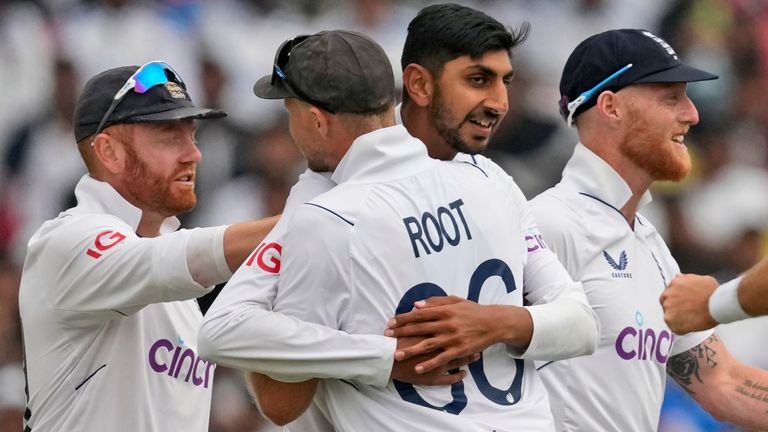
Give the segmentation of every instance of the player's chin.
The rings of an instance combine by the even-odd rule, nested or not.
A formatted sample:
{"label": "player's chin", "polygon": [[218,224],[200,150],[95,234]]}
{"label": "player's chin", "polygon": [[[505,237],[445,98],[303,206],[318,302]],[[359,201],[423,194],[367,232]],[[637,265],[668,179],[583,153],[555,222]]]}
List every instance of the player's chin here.
{"label": "player's chin", "polygon": [[490,138],[485,136],[472,136],[463,138],[463,148],[460,150],[463,152],[471,155],[480,154],[486,151],[490,140]]}
{"label": "player's chin", "polygon": [[167,203],[167,207],[169,207],[169,212],[173,214],[178,214],[190,211],[196,206],[197,199],[194,191],[187,191],[184,193],[180,193],[174,194],[171,200]]}

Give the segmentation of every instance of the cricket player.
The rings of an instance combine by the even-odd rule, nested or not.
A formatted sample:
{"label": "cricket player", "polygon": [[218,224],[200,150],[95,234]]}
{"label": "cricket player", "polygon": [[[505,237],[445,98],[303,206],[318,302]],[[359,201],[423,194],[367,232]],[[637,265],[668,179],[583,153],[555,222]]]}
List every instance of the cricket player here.
{"label": "cricket player", "polygon": [[597,351],[591,356],[537,364],[546,385],[559,431],[601,431],[656,430],[668,373],[714,417],[751,428],[768,428],[768,404],[761,398],[751,397],[768,386],[768,373],[738,363],[712,331],[676,335],[666,324],[658,298],[680,269],[653,225],[637,211],[651,200],[648,189],[655,180],[681,181],[692,167],[684,141],[685,135],[699,121],[697,110],[686,94],[686,83],[716,79],[715,75],[685,65],[667,42],[647,30],[625,29],[599,33],[580,43],[566,61],[560,84],[562,114],[568,124],[576,127],[580,141],[564,170],[561,182],[532,200],[532,207],[546,240],[574,278],[582,282],[590,302],[601,321],[601,340]]}
{"label": "cricket player", "polygon": [[[712,331],[681,336],[673,334],[664,322],[658,298],[679,269],[654,227],[636,211],[651,199],[647,189],[654,180],[681,180],[691,167],[684,141],[685,132],[698,122],[698,113],[686,93],[686,82],[716,79],[715,75],[682,64],[673,48],[656,35],[644,30],[614,30],[590,37],[575,49],[565,67],[561,83],[561,111],[568,124],[576,126],[580,140],[559,184],[532,201],[532,208],[545,239],[575,280],[580,280],[601,324],[599,349],[591,356],[536,363],[548,390],[557,428],[561,431],[604,431],[653,430],[657,428],[667,373],[686,389],[703,407],[718,418],[749,427],[768,428],[764,397],[768,381],[766,372],[737,363]],[[496,327],[484,318],[484,306],[464,301],[449,303],[433,297],[417,304],[418,310],[395,316],[387,333],[396,336],[430,335],[442,328],[475,328],[478,334],[489,334]],[[442,344],[457,354],[473,346],[456,337],[453,343]],[[410,348],[402,350],[408,358]],[[430,360],[421,365],[428,369]]]}
{"label": "cricket player", "polygon": [[202,315],[194,298],[206,294],[216,284],[227,280],[274,224],[274,219],[218,227],[176,231],[179,225],[175,215],[192,208],[196,201],[194,186],[196,164],[201,156],[194,139],[194,119],[211,119],[226,116],[224,112],[194,106],[179,75],[167,64],[157,61],[143,65],[110,69],[90,79],[78,99],[74,116],[75,139],[88,171],[76,186],[77,205],[42,225],[30,239],[19,294],[27,384],[27,409],[24,417],[25,431],[207,431],[215,364],[200,357],[195,346]]}
{"label": "cricket player", "polygon": [[768,259],[764,259],[744,274],[719,286],[713,277],[688,274],[676,276],[662,294],[660,300],[663,307],[665,320],[672,330],[679,334],[708,329],[722,323],[728,323],[756,316],[768,314],[768,298],[765,283],[768,278]]}
{"label": "cricket player", "polygon": [[[380,71],[392,71],[382,48],[361,35],[342,31],[313,34],[294,47],[284,68],[279,64],[275,71],[285,71],[285,79],[266,76],[256,86],[257,96],[286,99],[293,137],[315,171],[333,170],[332,178],[339,186],[296,209],[285,235],[279,284],[274,303],[275,310],[351,333],[380,334],[392,312],[410,310],[414,301],[437,295],[452,295],[494,305],[504,343],[492,346],[482,352],[481,359],[469,366],[468,378],[450,386],[422,388],[394,380],[383,387],[328,378],[320,383],[316,402],[323,413],[338,430],[553,430],[546,397],[530,359],[555,350],[546,343],[568,328],[583,344],[581,353],[588,353],[597,324],[581,294],[578,284],[554,272],[543,277],[550,281],[529,287],[522,283],[529,249],[523,234],[525,200],[510,186],[496,181],[477,165],[460,162],[444,163],[429,158],[424,144],[409,135],[403,126],[394,126],[393,97],[371,100],[371,96],[393,88],[393,77],[381,78]],[[533,337],[533,317],[542,324]],[[312,87],[311,83],[322,82],[328,86]],[[349,69],[348,64],[357,64],[361,70]],[[522,308],[523,299],[533,307]]]}
{"label": "cricket player", "polygon": [[[409,131],[426,140],[430,154],[436,151],[449,159],[457,155],[463,160],[481,167],[496,181],[515,190],[515,195],[523,197],[514,183],[501,169],[486,158],[460,154],[461,149],[474,153],[484,148],[491,133],[506,112],[506,81],[511,79],[510,48],[525,37],[522,31],[514,43],[508,30],[495,20],[476,10],[452,4],[428,6],[411,22],[404,57],[415,62],[408,70],[420,72],[408,76],[427,79],[437,93],[443,85],[446,99],[426,98],[419,94],[418,102],[403,107],[403,118]],[[259,268],[280,266],[280,254],[274,251],[283,244],[279,241],[271,242],[271,233],[265,253],[258,252],[248,260],[254,263],[248,273],[242,268],[230,282],[209,311],[201,335],[200,349],[219,362],[250,370],[260,370],[276,377],[281,365],[301,363],[302,344],[274,338],[266,324],[274,319],[289,319],[281,314],[264,312],[265,305],[272,307],[272,301],[259,298],[256,288],[259,279],[264,280],[264,272],[258,273]],[[547,282],[542,274],[563,274],[557,261],[537,239],[535,225],[529,219],[521,235],[527,240],[529,259],[525,268],[525,284],[535,285]],[[462,109],[473,109],[473,119],[490,118],[480,132],[466,120],[460,131],[450,130],[459,119],[435,117],[439,122],[438,129],[429,129],[436,124],[425,114],[436,108],[442,116],[447,113],[443,106],[454,99],[463,103]],[[582,348],[578,331],[572,334],[560,331],[559,338],[539,345],[551,351],[542,357],[557,358],[578,354]],[[338,351],[335,357],[332,349],[323,349],[332,342],[330,338],[320,336],[321,343],[311,349],[315,363],[306,363],[307,371],[325,362],[333,366],[334,359],[353,360],[350,350]],[[571,315],[572,308],[566,307],[551,315],[576,322],[579,314]],[[420,377],[436,372],[442,374],[448,359],[441,359]],[[302,322],[291,322],[289,326],[277,328],[298,333]],[[347,361],[340,364],[338,374],[353,374],[353,370],[342,366],[353,364]],[[293,378],[282,375],[281,379],[292,382],[309,376],[300,374]],[[290,414],[278,413],[278,420],[282,423],[291,418]],[[548,326],[542,318],[534,327],[542,330]],[[291,200],[278,227],[288,218]],[[394,378],[396,368],[409,362],[399,361],[391,371]],[[243,343],[250,333],[255,335],[251,344]],[[446,131],[459,139],[442,139]],[[444,66],[450,72],[437,79]],[[489,57],[484,56],[490,52],[501,54]],[[301,367],[297,366],[292,373],[300,373]],[[299,426],[294,430],[314,430]],[[322,329],[314,329],[312,335],[317,335]],[[263,266],[255,264],[261,261],[269,263]],[[552,303],[564,303],[562,298]],[[535,317],[547,317],[546,312]],[[419,381],[410,376],[411,383]],[[493,63],[488,59],[501,59]],[[292,353],[286,361],[284,355]],[[454,91],[462,88],[460,95]],[[486,346],[478,346],[478,352]],[[310,338],[301,338],[302,343]],[[417,67],[422,64],[430,68]],[[284,346],[278,349],[280,341]]]}

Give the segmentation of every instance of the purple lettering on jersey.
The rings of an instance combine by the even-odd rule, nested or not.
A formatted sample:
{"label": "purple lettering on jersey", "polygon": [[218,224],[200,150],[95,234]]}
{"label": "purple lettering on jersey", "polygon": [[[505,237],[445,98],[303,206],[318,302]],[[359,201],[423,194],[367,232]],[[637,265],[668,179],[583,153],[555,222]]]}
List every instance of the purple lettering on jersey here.
{"label": "purple lettering on jersey", "polygon": [[530,233],[524,236],[527,246],[527,252],[530,253],[543,249],[548,249],[541,235],[536,233]]}
{"label": "purple lettering on jersey", "polygon": [[[615,342],[615,349],[620,358],[627,360],[645,360],[654,361],[660,364],[666,364],[671,347],[675,337],[669,331],[665,330],[657,331],[650,328],[645,329],[628,326],[620,331]],[[669,343],[664,343],[664,341],[669,341]],[[628,344],[629,349],[625,348]]]}
{"label": "purple lettering on jersey", "polygon": [[181,350],[181,348],[177,346],[174,351],[173,357],[168,372],[169,377],[174,375],[174,371],[176,368],[176,364],[178,360],[179,354]]}
{"label": "purple lettering on jersey", "polygon": [[156,373],[161,373],[169,369],[166,364],[162,364],[157,361],[157,351],[162,347],[166,348],[169,352],[173,348],[173,344],[169,340],[165,339],[160,339],[152,345],[150,349],[148,358],[150,366]]}
{"label": "purple lettering on jersey", "polygon": [[184,382],[190,382],[190,377],[193,385],[197,387],[209,388],[211,374],[211,370],[215,368],[215,364],[199,357],[195,351],[189,347],[177,346],[171,341],[167,339],[158,339],[150,348],[148,354],[148,362],[151,369],[155,372],[177,380],[182,373]]}
{"label": "purple lettering on jersey", "polygon": [[191,370],[192,372],[192,377],[193,383],[195,386],[199,386],[204,383],[203,382],[203,377],[198,377],[197,373],[199,362],[203,361],[200,357],[196,357],[195,363]]}
{"label": "purple lettering on jersey", "polygon": [[615,346],[617,352],[621,358],[625,360],[629,360],[635,357],[637,353],[633,350],[629,351],[624,350],[623,346],[623,342],[626,337],[630,335],[635,337],[637,334],[637,330],[632,327],[625,327],[619,334],[618,338],[616,339]]}
{"label": "purple lettering on jersey", "polygon": [[[189,367],[187,369],[191,373],[191,369],[194,365],[196,356],[195,352],[188,348],[184,350],[179,359],[178,364],[174,373],[174,378],[178,378],[180,372],[184,363],[185,359],[189,359],[190,361]],[[189,374],[188,373],[184,381],[188,382],[189,378]]]}

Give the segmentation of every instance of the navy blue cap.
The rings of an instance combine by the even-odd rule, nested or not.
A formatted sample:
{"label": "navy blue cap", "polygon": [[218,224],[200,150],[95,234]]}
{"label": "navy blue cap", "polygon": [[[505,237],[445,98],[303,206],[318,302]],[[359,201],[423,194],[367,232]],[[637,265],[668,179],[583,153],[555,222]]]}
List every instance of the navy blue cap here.
{"label": "navy blue cap", "polygon": [[[604,90],[617,91],[632,84],[649,83],[663,83],[692,82],[718,79],[717,75],[697,69],[682,63],[674,49],[664,40],[649,31],[640,29],[618,29],[596,34],[586,39],[575,48],[565,64],[560,83],[560,112],[564,119],[568,119],[569,111],[567,105],[584,92],[591,89],[611,75],[628,65],[633,65],[605,85]],[[594,96],[575,108],[575,116],[595,105],[598,94]]]}

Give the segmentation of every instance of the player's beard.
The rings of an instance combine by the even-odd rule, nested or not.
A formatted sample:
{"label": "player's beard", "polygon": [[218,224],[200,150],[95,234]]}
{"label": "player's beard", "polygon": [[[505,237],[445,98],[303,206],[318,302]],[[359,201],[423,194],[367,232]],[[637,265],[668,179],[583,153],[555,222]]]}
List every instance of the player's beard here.
{"label": "player's beard", "polygon": [[439,84],[435,82],[434,93],[432,103],[429,108],[431,117],[435,128],[442,140],[451,148],[459,152],[473,155],[481,153],[486,150],[490,137],[474,145],[466,141],[461,135],[460,130],[463,124],[469,121],[469,119],[476,115],[476,111],[471,112],[460,122],[455,127],[451,125],[455,118],[454,113],[445,101]]}
{"label": "player's beard", "polygon": [[173,216],[191,210],[196,204],[196,197],[194,189],[175,190],[171,189],[177,174],[167,178],[153,171],[146,162],[141,159],[135,151],[132,144],[128,143],[125,147],[127,155],[126,166],[126,173],[127,181],[125,186],[127,193],[133,201],[141,205],[144,209],[156,212],[167,217]]}
{"label": "player's beard", "polygon": [[621,152],[636,165],[642,169],[655,181],[681,181],[691,172],[691,161],[687,148],[672,143],[668,131],[653,127],[642,114],[634,113],[626,139],[621,145]]}

